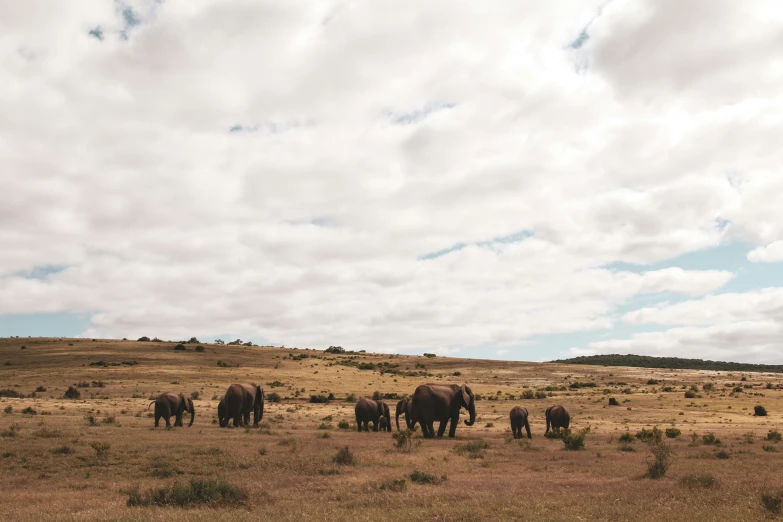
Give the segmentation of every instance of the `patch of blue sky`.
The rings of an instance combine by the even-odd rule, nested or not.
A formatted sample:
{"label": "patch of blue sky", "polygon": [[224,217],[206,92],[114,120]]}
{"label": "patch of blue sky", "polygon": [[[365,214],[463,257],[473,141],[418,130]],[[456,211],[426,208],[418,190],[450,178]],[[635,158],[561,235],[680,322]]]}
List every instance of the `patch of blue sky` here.
{"label": "patch of blue sky", "polygon": [[51,313],[11,314],[0,315],[0,337],[18,336],[23,337],[75,337],[80,335],[90,327],[90,313],[54,312]]}
{"label": "patch of blue sky", "polygon": [[390,110],[383,111],[391,123],[397,125],[408,125],[420,122],[432,114],[442,110],[446,110],[454,108],[457,104],[453,102],[428,102],[420,109],[415,109],[409,112],[398,112]]}
{"label": "patch of blue sky", "polygon": [[423,255],[418,258],[420,260],[429,260],[438,258],[453,252],[461,250],[469,246],[477,246],[485,248],[492,248],[497,245],[510,244],[522,241],[533,236],[533,232],[528,230],[522,230],[508,235],[498,236],[488,240],[469,243],[464,242],[460,242],[446,248],[439,250],[430,252]]}

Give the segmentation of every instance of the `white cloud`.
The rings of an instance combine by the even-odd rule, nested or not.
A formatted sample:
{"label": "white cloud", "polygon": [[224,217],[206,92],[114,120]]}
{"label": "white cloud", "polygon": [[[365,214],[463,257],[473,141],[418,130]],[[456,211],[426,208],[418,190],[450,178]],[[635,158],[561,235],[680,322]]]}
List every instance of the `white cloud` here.
{"label": "white cloud", "polygon": [[762,247],[758,247],[747,254],[748,261],[749,260],[756,263],[763,262],[779,262],[783,261],[783,240],[779,240]]}
{"label": "white cloud", "polygon": [[[684,10],[666,2],[610,2],[576,2],[464,4],[441,2],[302,3],[168,0],[164,3],[132,2],[26,3],[0,9],[0,57],[5,67],[0,92],[0,313],[73,310],[93,313],[89,335],[176,337],[233,333],[293,345],[431,351],[490,345],[521,346],[533,335],[611,329],[616,323],[615,308],[640,294],[670,292],[694,297],[720,289],[732,276],[731,271],[664,269],[637,274],[600,268],[616,261],[647,264],[739,239],[763,246],[783,239],[783,216],[778,212],[783,152],[778,143],[783,119],[782,53],[773,25],[758,21],[780,19],[775,3],[709,5],[697,1]],[[40,280],[19,276],[40,265],[66,265],[67,269]],[[129,29],[119,6],[127,4],[142,23]],[[569,47],[591,20],[583,47]],[[492,241],[523,232],[532,236],[518,242]],[[431,260],[423,255],[467,245]],[[682,38],[696,34],[698,42],[682,47]],[[99,26],[103,42],[88,34]]]}

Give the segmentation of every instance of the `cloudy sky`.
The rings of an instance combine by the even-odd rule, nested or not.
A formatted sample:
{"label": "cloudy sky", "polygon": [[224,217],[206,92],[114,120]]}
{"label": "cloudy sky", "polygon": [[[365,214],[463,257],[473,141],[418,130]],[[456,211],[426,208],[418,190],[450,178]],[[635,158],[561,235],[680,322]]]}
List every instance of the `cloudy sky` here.
{"label": "cloudy sky", "polygon": [[338,344],[348,349],[546,361],[580,354],[627,353],[783,364],[783,7],[778,0],[520,1],[498,2],[174,0],[27,0],[0,4],[0,335],[36,335],[232,339],[315,348]]}

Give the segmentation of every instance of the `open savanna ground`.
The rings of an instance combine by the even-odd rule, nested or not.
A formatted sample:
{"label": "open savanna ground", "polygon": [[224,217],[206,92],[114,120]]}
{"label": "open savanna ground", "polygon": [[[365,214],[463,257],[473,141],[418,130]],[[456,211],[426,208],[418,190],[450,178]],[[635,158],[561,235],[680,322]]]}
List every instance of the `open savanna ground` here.
{"label": "open savanna ground", "polygon": [[[755,520],[775,516],[775,495],[783,490],[783,444],[775,440],[775,432],[783,432],[783,376],[776,374],[667,370],[370,354],[334,355],[312,350],[187,344],[185,350],[174,350],[175,343],[77,339],[0,339],[0,520],[499,520]],[[407,395],[424,382],[466,383],[479,396],[475,426],[459,425],[456,439],[423,440],[417,430],[410,452],[400,451],[390,433],[357,433],[350,396]],[[126,505],[131,494],[193,480],[216,479],[237,487],[248,498],[237,506],[147,507]],[[217,404],[229,383],[255,382],[263,386],[268,398],[260,428],[219,428],[216,418]],[[166,391],[195,395],[196,419],[191,428],[154,429],[150,399]],[[646,478],[651,447],[642,441],[620,442],[620,435],[655,428],[681,430],[677,438],[662,437],[674,452],[671,466],[663,479]],[[589,427],[582,450],[566,451],[561,440],[544,438],[546,407],[562,403],[572,414],[572,432]],[[529,409],[533,440],[512,440],[508,412],[516,404]],[[334,462],[336,453],[347,446],[354,463]],[[328,403],[309,403],[311,395],[334,396]],[[78,399],[63,398],[71,385],[81,392]],[[754,416],[756,405],[765,406],[769,416]],[[612,396],[620,405],[607,405]],[[397,399],[388,398],[392,411]]]}

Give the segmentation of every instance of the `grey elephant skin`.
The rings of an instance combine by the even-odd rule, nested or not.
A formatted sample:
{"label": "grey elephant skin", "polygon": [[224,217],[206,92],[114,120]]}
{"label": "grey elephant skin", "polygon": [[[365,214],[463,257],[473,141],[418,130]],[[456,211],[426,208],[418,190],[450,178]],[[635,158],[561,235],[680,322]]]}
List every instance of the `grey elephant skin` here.
{"label": "grey elephant skin", "polygon": [[358,431],[369,431],[369,423],[372,422],[373,426],[373,431],[378,431],[380,427],[380,419],[383,418],[385,425],[382,431],[392,431],[390,419],[390,410],[385,401],[366,398],[362,398],[356,403],[355,410],[356,420]]}
{"label": "grey elephant skin", "polygon": [[567,429],[569,428],[570,420],[570,415],[566,409],[561,405],[555,405],[546,409],[546,433],[550,432],[550,425],[553,430],[561,429],[559,428]]}
{"label": "grey elephant skin", "polygon": [[396,404],[396,426],[398,431],[400,431],[399,419],[401,414],[404,414],[404,418],[408,429],[413,430],[416,424],[416,420],[413,416],[412,407],[412,401],[411,397],[405,397]]}
{"label": "grey elephant skin", "polygon": [[525,428],[528,439],[532,439],[531,431],[529,426],[528,415],[528,409],[518,406],[516,406],[510,410],[510,423],[514,439],[522,439],[522,428]]}
{"label": "grey elephant skin", "polygon": [[236,383],[229,386],[222,400],[224,410],[224,416],[221,416],[221,407],[219,403],[218,408],[218,414],[222,428],[227,426],[229,422],[233,421],[233,427],[239,427],[248,424],[251,411],[254,415],[253,424],[256,427],[263,417],[265,396],[262,387],[252,383]]}
{"label": "grey elephant skin", "polygon": [[186,397],[182,394],[163,393],[148,405],[148,409],[153,403],[155,406],[155,427],[158,427],[160,419],[164,419],[167,427],[171,427],[170,420],[171,415],[175,417],[175,421],[174,426],[183,426],[182,420],[183,414],[187,411],[191,415],[189,427],[194,423],[195,413],[192,399]]}
{"label": "grey elephant skin", "polygon": [[425,438],[431,438],[435,436],[434,427],[434,421],[440,421],[437,437],[442,437],[445,431],[446,426],[450,420],[449,437],[455,437],[456,429],[459,419],[460,409],[464,407],[468,410],[471,419],[464,421],[465,425],[472,426],[476,418],[474,394],[467,385],[459,385],[455,384],[449,385],[425,384],[417,387],[412,397],[412,410],[414,418],[421,424],[423,434]]}

